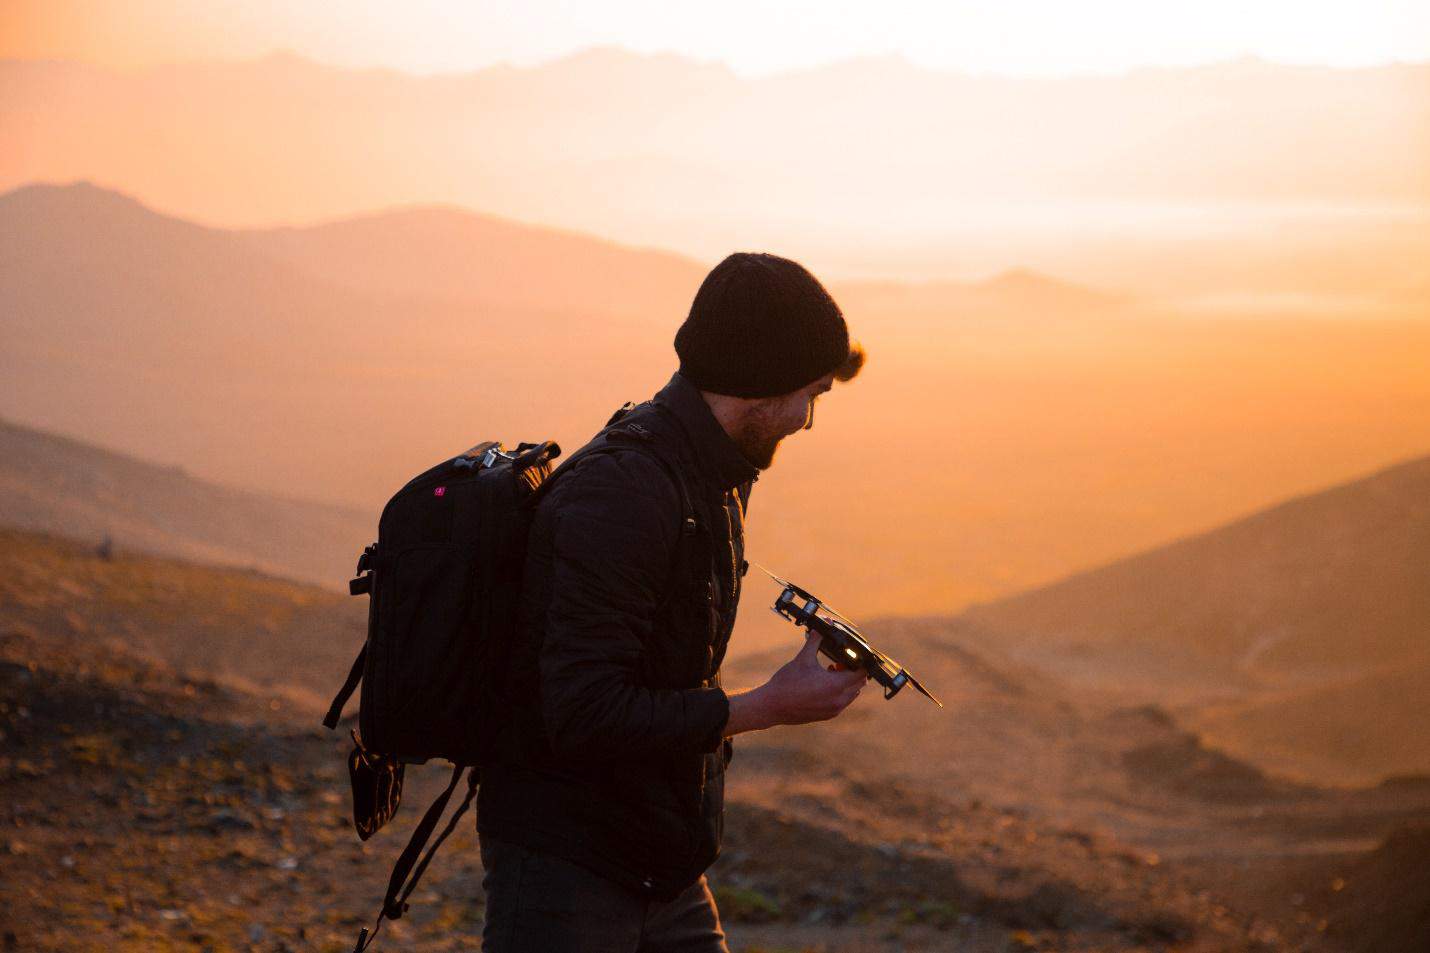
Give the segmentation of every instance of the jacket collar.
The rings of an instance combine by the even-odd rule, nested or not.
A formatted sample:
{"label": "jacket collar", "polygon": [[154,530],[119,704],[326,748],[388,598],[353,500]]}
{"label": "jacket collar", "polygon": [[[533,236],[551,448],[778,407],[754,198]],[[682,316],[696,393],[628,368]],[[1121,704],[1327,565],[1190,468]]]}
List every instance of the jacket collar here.
{"label": "jacket collar", "polygon": [[710,482],[725,490],[759,479],[759,469],[747,461],[713,413],[696,386],[677,370],[665,386],[653,396],[653,402],[669,409],[681,424],[695,451],[699,467]]}

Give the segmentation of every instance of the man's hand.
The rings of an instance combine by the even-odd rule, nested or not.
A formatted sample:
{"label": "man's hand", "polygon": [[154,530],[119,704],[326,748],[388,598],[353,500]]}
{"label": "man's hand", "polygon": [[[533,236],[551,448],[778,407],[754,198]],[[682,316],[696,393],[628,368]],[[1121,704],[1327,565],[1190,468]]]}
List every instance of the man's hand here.
{"label": "man's hand", "polygon": [[832,719],[845,709],[860,693],[868,677],[863,670],[847,670],[840,666],[825,667],[818,658],[821,635],[808,631],[805,644],[796,656],[784,665],[760,688],[729,695],[730,715],[723,733],[728,736],[781,724],[799,724]]}

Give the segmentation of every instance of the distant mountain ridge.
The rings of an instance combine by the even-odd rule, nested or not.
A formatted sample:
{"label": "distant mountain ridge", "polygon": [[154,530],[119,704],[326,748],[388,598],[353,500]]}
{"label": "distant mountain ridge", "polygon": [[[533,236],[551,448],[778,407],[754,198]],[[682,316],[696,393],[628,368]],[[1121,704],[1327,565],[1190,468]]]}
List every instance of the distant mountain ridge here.
{"label": "distant mountain ridge", "polygon": [[[68,185],[33,185],[0,195],[0,341],[1,415],[107,442],[148,458],[188,456],[208,475],[219,465],[235,484],[274,489],[271,473],[260,477],[253,451],[283,433],[286,487],[321,487],[341,501],[375,500],[396,489],[401,471],[355,490],[346,475],[369,469],[368,436],[409,442],[403,454],[413,472],[482,439],[582,441],[604,420],[553,420],[543,405],[588,403],[593,390],[606,413],[638,391],[662,385],[674,362],[670,344],[709,265],[676,255],[447,207],[401,209],[306,227],[247,231],[210,228],[154,211],[130,197],[82,181]],[[941,314],[1004,313],[1031,292],[1054,314],[1096,295],[1024,272],[1012,295],[994,283],[941,284],[918,292]],[[861,290],[834,285],[858,331],[865,306]],[[342,452],[354,458],[342,467],[324,466]],[[506,433],[483,432],[499,421]],[[633,367],[649,379],[632,381]]]}
{"label": "distant mountain ridge", "polygon": [[320,278],[365,292],[475,301],[546,310],[571,309],[613,314],[638,309],[655,294],[677,302],[702,280],[705,269],[700,263],[664,250],[632,248],[588,234],[527,224],[450,206],[428,206],[397,209],[306,226],[238,232],[242,240],[253,248]]}
{"label": "distant mountain ridge", "polygon": [[[547,309],[609,301],[611,311],[640,306],[630,298],[633,283],[648,289],[652,280],[678,284],[681,295],[704,275],[702,264],[667,251],[628,247],[598,236],[525,223],[452,206],[421,206],[397,208],[302,226],[250,230],[214,228],[153,209],[133,196],[81,180],[65,183],[34,183],[0,194],[0,250],[20,260],[20,240],[26,232],[43,245],[65,240],[73,252],[85,241],[94,249],[111,240],[136,246],[175,244],[192,254],[196,248],[221,254],[223,268],[241,268],[256,253],[277,270],[290,270],[340,289],[399,297],[468,300]],[[24,263],[32,269],[44,263],[30,255]],[[548,269],[541,275],[531,273],[537,263]]]}
{"label": "distant mountain ridge", "polygon": [[[674,255],[625,249],[608,242],[461,213],[397,213],[389,235],[383,218],[262,234],[212,229],[160,214],[129,198],[83,182],[67,186],[33,185],[0,196],[0,378],[0,414],[106,442],[148,458],[193,458],[200,473],[222,472],[236,485],[300,488],[341,501],[385,499],[407,475],[483,439],[543,439],[554,435],[541,403],[594,386],[534,358],[659,367],[702,269]],[[372,467],[372,442],[404,442],[403,466],[355,491]],[[600,383],[614,392],[599,403],[617,406],[630,396],[627,384],[613,378]],[[275,483],[272,472],[274,440],[283,443],[287,476]],[[585,336],[586,351],[572,355],[553,345]],[[544,432],[521,430],[525,418]]]}
{"label": "distant mountain ridge", "polygon": [[[200,478],[273,496],[311,498],[374,512],[409,476],[484,439],[557,441],[569,452],[590,437],[618,405],[657,391],[678,363],[671,343],[709,262],[450,209],[406,209],[303,228],[238,232],[185,222],[94,185],[30,186],[0,198],[0,417],[158,461],[183,461]],[[1335,474],[1422,448],[1413,408],[1430,387],[1406,362],[1430,337],[1423,323],[1148,320],[1138,304],[1101,289],[1017,267],[978,282],[828,283],[873,360],[814,431],[790,441],[788,465],[761,490],[768,519],[753,520],[751,541],[776,565],[810,560],[804,571],[858,615],[922,609],[948,611],[1200,528]],[[917,465],[900,471],[906,492],[888,494],[884,467],[835,465],[850,447],[918,448]],[[861,540],[870,562],[894,568],[915,551],[923,555],[909,572],[869,572],[846,554],[850,539]],[[867,497],[881,505],[836,523],[824,518],[845,500]],[[1308,394],[1341,424],[1327,431],[1305,412]],[[1389,409],[1378,398],[1389,386],[1405,398]],[[813,526],[814,539],[783,528]],[[1262,409],[1246,421],[1247,400]]]}
{"label": "distant mountain ridge", "polygon": [[[995,197],[1223,202],[1305,201],[1430,203],[1423,167],[1428,63],[1344,70],[1240,60],[1201,66],[1135,70],[1123,75],[1040,78],[984,76],[927,69],[893,57],[864,58],[764,77],[741,78],[723,65],[598,48],[533,67],[497,66],[468,73],[419,77],[388,70],[334,69],[288,54],[245,62],[197,63],[126,72],[62,62],[0,61],[0,127],[24,131],[24,147],[0,154],[0,189],[39,179],[91,177],[197,219],[238,226],[342,217],[369,208],[449,201],[509,216],[688,248],[709,246],[701,231],[749,235],[749,222],[807,222],[806,237],[828,231],[830,196],[840,196],[842,238],[852,241],[897,209],[913,231],[956,220],[970,201]],[[182,145],[188,174],[171,175],[169,157]]]}

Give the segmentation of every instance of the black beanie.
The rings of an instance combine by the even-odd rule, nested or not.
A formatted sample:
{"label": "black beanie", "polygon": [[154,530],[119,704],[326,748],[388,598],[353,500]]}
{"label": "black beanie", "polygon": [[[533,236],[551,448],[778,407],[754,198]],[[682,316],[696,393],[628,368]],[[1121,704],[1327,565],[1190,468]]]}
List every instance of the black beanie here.
{"label": "black beanie", "polygon": [[695,295],[689,315],[675,336],[674,347],[680,359],[679,372],[702,390],[745,398],[770,397],[792,392],[843,366],[850,359],[850,342],[846,323],[835,301],[811,273],[794,261],[770,254],[738,252],[727,257],[708,274]]}

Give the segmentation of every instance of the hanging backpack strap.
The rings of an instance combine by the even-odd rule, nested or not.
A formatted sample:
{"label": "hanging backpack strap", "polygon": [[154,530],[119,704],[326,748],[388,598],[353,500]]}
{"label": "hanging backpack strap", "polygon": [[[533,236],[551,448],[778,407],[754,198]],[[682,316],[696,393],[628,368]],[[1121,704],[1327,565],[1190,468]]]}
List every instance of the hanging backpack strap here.
{"label": "hanging backpack strap", "polygon": [[344,706],[355,690],[362,678],[366,652],[366,643],[357,656],[343,685],[334,698],[326,715],[323,720],[323,725],[329,729],[336,729]]}
{"label": "hanging backpack strap", "polygon": [[[358,654],[343,685],[335,696],[322,724],[330,730],[336,729],[343,708],[357,687],[362,678],[366,654],[366,641]],[[365,547],[356,564],[356,577],[349,582],[350,594],[354,596],[365,594],[372,595],[373,568],[377,544],[373,543]]]}
{"label": "hanging backpack strap", "polygon": [[[456,765],[448,785],[428,809],[415,829],[407,845],[394,866],[383,902],[383,907],[371,931],[364,927],[361,931],[353,953],[362,953],[375,940],[384,919],[399,920],[409,907],[408,899],[415,890],[436,851],[452,832],[473,801],[478,787],[479,773],[476,767]],[[468,772],[468,788],[459,806],[449,819],[442,831],[418,863],[418,858],[445,810],[464,772]]]}

